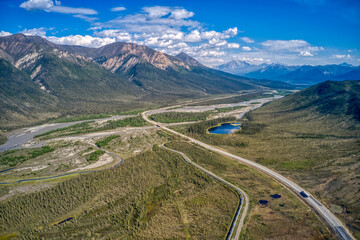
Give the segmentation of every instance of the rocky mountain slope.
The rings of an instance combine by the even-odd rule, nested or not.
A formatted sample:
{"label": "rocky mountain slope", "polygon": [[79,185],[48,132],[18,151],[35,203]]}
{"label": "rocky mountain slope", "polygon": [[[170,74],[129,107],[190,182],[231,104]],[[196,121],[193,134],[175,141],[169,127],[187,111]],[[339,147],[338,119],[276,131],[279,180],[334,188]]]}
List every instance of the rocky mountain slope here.
{"label": "rocky mountain slope", "polygon": [[[13,81],[14,77],[10,72],[16,72],[18,84],[13,89],[29,96],[26,101],[17,95],[11,95],[11,91],[2,91],[3,96],[0,103],[4,106],[3,111],[7,112],[10,105],[5,103],[6,99],[13,101],[11,108],[14,113],[18,113],[17,120],[11,121],[11,118],[5,117],[12,124],[31,113],[40,114],[40,110],[30,109],[26,112],[22,111],[22,103],[31,105],[44,106],[45,102],[40,103],[31,98],[32,95],[41,96],[53,100],[52,112],[57,114],[52,116],[85,113],[83,114],[124,110],[130,108],[141,107],[186,97],[196,97],[209,94],[232,93],[242,90],[259,89],[270,87],[292,88],[292,86],[281,82],[261,81],[232,75],[210,69],[183,53],[175,57],[159,52],[147,47],[129,43],[118,42],[98,48],[58,45],[36,36],[26,36],[22,34],[17,34],[0,38],[0,58],[8,70],[4,71],[2,75],[3,84]],[[44,117],[50,111],[42,107]],[[2,127],[8,123],[0,122]],[[44,120],[43,116],[38,120]],[[16,114],[11,114],[14,118]]]}

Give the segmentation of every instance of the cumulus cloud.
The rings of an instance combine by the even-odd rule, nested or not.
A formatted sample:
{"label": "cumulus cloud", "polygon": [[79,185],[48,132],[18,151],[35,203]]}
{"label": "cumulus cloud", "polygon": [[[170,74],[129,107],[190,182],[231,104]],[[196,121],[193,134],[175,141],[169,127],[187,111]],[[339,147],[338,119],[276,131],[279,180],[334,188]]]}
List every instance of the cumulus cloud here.
{"label": "cumulus cloud", "polygon": [[111,8],[111,11],[115,12],[127,10],[126,9],[125,7],[113,7],[115,8]]}
{"label": "cumulus cloud", "polygon": [[248,37],[241,37],[240,39],[246,43],[254,43],[254,40]]}
{"label": "cumulus cloud", "polygon": [[53,0],[29,0],[22,3],[21,3],[20,7],[25,9],[29,11],[34,10],[42,10],[48,12],[53,12],[69,14],[75,14],[92,15],[97,14],[97,11],[87,8],[76,8],[64,6],[61,6],[61,2],[59,1],[55,1],[55,4]]}
{"label": "cumulus cloud", "polygon": [[42,36],[42,37],[46,35],[46,31],[48,30],[52,30],[53,28],[48,29],[43,27],[39,27],[41,28],[25,29],[20,32],[26,35],[33,36]]}
{"label": "cumulus cloud", "polygon": [[187,42],[197,42],[201,41],[201,35],[199,31],[198,30],[194,30],[192,31],[188,34],[186,35],[184,40]]}
{"label": "cumulus cloud", "polygon": [[265,41],[260,44],[265,47],[268,50],[274,52],[290,52],[297,53],[301,56],[312,56],[318,52],[324,50],[322,47],[313,46],[309,43],[303,40],[269,40]]}
{"label": "cumulus cloud", "polygon": [[122,30],[109,29],[107,30],[105,30],[98,32],[95,33],[96,36],[108,38],[115,38],[117,42],[118,41],[130,42],[132,39],[132,35],[126,32],[120,31]]}
{"label": "cumulus cloud", "polygon": [[251,47],[245,46],[243,46],[242,49],[244,51],[251,51],[252,50]]}
{"label": "cumulus cloud", "polygon": [[0,31],[0,37],[2,37],[12,35],[12,33],[4,31]]}
{"label": "cumulus cloud", "polygon": [[115,42],[115,38],[104,38],[94,37],[87,35],[84,36],[80,35],[71,35],[63,37],[58,37],[52,36],[46,37],[46,39],[57,44],[66,45],[75,45],[89,47],[99,47]]}
{"label": "cumulus cloud", "polygon": [[236,48],[236,49],[240,47],[240,44],[236,43],[228,43],[227,46],[227,48]]}
{"label": "cumulus cloud", "polygon": [[186,10],[187,9],[174,9],[171,13],[170,17],[176,19],[184,19],[189,18],[194,16],[194,13]]}
{"label": "cumulus cloud", "polygon": [[332,58],[339,59],[351,59],[351,55],[347,54],[348,55],[332,55]]}
{"label": "cumulus cloud", "polygon": [[153,18],[159,18],[164,16],[170,13],[171,12],[171,8],[170,7],[162,6],[155,6],[151,7],[144,7],[143,10],[146,14],[147,12],[148,17]]}

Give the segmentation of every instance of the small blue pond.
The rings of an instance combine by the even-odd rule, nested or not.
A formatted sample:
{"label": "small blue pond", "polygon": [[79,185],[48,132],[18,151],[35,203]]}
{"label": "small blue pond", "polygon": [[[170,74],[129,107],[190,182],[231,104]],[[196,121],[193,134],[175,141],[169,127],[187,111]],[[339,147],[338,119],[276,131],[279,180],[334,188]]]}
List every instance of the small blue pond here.
{"label": "small blue pond", "polygon": [[281,198],[281,195],[277,194],[273,194],[275,195],[270,195],[272,198],[277,199]]}
{"label": "small blue pond", "polygon": [[241,126],[241,123],[233,122],[235,123],[224,123],[219,126],[214,127],[209,129],[209,133],[216,134],[230,134],[237,130],[239,130]]}
{"label": "small blue pond", "polygon": [[268,204],[268,201],[266,200],[259,200],[259,203],[264,206]]}

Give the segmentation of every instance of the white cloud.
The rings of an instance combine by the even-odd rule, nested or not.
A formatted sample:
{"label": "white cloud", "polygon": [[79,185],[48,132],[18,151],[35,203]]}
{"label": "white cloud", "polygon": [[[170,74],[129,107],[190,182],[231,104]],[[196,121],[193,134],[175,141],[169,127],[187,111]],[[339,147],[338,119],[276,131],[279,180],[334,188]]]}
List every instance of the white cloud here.
{"label": "white cloud", "polygon": [[325,49],[323,47],[311,46],[311,44],[303,40],[268,40],[266,41],[261,43],[261,45],[265,47],[268,51],[275,52],[290,52],[297,53],[301,56],[314,56],[317,52],[322,51]]}
{"label": "white cloud", "polygon": [[53,1],[54,0],[29,0],[24,2],[19,6],[29,11],[34,10],[42,10],[48,12],[53,12],[69,14],[77,14],[90,15],[97,14],[97,11],[93,10],[94,9],[82,8],[76,8],[64,6],[61,6],[61,2],[56,0],[55,5]]}
{"label": "white cloud", "polygon": [[233,27],[235,28],[230,28],[222,33],[226,34],[224,35],[228,35],[227,38],[235,36],[238,34],[238,30],[237,27]]}
{"label": "white cloud", "polygon": [[54,2],[51,0],[29,0],[25,2],[24,2],[19,6],[27,10],[43,10],[48,9],[54,6]]}
{"label": "white cloud", "polygon": [[245,42],[248,43],[254,43],[254,40],[248,37],[241,37],[240,39]]}
{"label": "white cloud", "polygon": [[251,51],[252,50],[251,47],[245,46],[243,46],[242,49],[244,51]]}
{"label": "white cloud", "polygon": [[80,14],[76,14],[75,16],[74,14],[74,17],[82,19],[88,22],[93,22],[99,19],[95,17],[89,17],[85,15]]}
{"label": "white cloud", "polygon": [[118,41],[130,42],[132,39],[132,35],[126,32],[120,31],[122,30],[109,29],[108,30],[104,30],[100,32],[96,32],[95,35],[100,37],[111,38],[115,38],[117,42]]}
{"label": "white cloud", "polygon": [[0,31],[0,37],[2,37],[12,35],[12,33],[4,31]]}
{"label": "white cloud", "polygon": [[198,30],[194,30],[192,31],[187,35],[185,37],[185,41],[188,42],[197,42],[201,41],[201,35],[199,31]]}
{"label": "white cloud", "polygon": [[58,37],[52,36],[46,37],[46,39],[57,44],[68,45],[76,45],[88,47],[99,47],[115,42],[115,38],[104,38],[94,37],[87,35],[84,36],[80,35],[71,35],[63,37]]}
{"label": "white cloud", "polygon": [[347,54],[348,55],[333,55],[332,58],[339,59],[351,59],[352,58],[351,55]]}
{"label": "white cloud", "polygon": [[314,56],[314,54],[310,53],[312,52],[306,51],[301,51],[299,55],[302,56]]}
{"label": "white cloud", "polygon": [[240,44],[236,43],[228,43],[227,46],[227,48],[235,48],[236,49],[240,47]]}
{"label": "white cloud", "polygon": [[154,6],[152,7],[144,7],[143,10],[146,14],[147,13],[150,18],[159,18],[164,16],[170,13],[171,12],[171,8],[170,7],[158,6]]}
{"label": "white cloud", "polygon": [[115,8],[111,8],[111,11],[115,12],[119,11],[123,11],[127,9],[124,7],[113,7]]}
{"label": "white cloud", "polygon": [[[41,27],[41,28],[25,29],[22,31],[20,32],[26,35],[33,36],[40,36],[44,37],[46,35],[46,31],[48,30],[47,28]],[[53,30],[51,29],[53,28],[49,29],[50,30]]]}
{"label": "white cloud", "polygon": [[194,13],[186,10],[187,9],[174,9],[176,10],[172,10],[171,13],[170,17],[176,19],[186,19],[194,16]]}
{"label": "white cloud", "polygon": [[45,10],[45,11],[61,13],[70,14],[75,14],[92,15],[97,14],[97,11],[93,10],[94,9],[82,8],[75,8],[63,6],[54,6],[50,8]]}

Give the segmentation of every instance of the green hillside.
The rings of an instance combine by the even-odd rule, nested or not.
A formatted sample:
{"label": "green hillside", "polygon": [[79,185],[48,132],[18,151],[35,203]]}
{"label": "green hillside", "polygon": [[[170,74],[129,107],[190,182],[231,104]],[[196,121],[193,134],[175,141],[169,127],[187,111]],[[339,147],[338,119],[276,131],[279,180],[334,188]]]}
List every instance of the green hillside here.
{"label": "green hillside", "polygon": [[50,118],[55,113],[51,110],[57,105],[57,98],[40,89],[37,85],[33,83],[29,76],[25,73],[16,68],[6,60],[0,59],[0,112],[0,123],[8,123],[14,121],[22,122],[24,124],[43,118]]}

